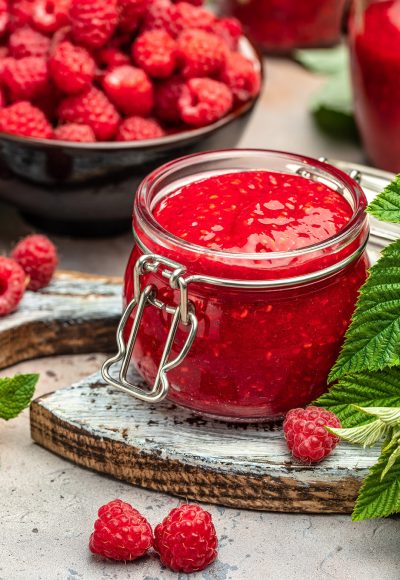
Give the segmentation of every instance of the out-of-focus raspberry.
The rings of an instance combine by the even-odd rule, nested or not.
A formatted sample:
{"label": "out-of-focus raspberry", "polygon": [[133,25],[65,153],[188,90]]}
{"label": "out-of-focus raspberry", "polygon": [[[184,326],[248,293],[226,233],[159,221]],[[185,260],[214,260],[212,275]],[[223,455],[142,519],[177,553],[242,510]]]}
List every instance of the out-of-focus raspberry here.
{"label": "out-of-focus raspberry", "polygon": [[143,70],[127,65],[123,66],[117,67],[109,71],[103,79],[103,86],[106,93],[113,103],[126,115],[138,115],[145,116],[149,114],[153,107],[154,101],[153,86],[149,78]]}
{"label": "out-of-focus raspberry", "polygon": [[139,116],[130,116],[121,123],[116,139],[118,141],[133,141],[151,139],[159,138],[165,135],[164,131],[155,119],[141,117]]}
{"label": "out-of-focus raspberry", "polygon": [[51,139],[53,135],[53,131],[51,126],[41,110],[33,106],[29,102],[21,101],[10,106],[0,110],[0,131],[6,133],[28,137]]}
{"label": "out-of-focus raspberry", "polygon": [[95,62],[89,53],[85,48],[72,45],[70,42],[65,41],[57,46],[54,51],[49,60],[49,67],[52,79],[57,86],[63,91],[68,94],[73,94],[81,92],[84,88],[88,87],[95,76],[96,68]]}
{"label": "out-of-focus raspberry", "polygon": [[231,51],[237,50],[240,38],[243,33],[242,26],[239,20],[235,18],[224,18],[222,19],[217,19],[214,24],[212,30],[215,34],[225,41],[225,42]]}
{"label": "out-of-focus raspberry", "polygon": [[146,0],[118,0],[119,8],[120,12],[119,19],[119,28],[130,33],[135,31],[138,27],[146,11],[146,7],[149,2]]}
{"label": "out-of-focus raspberry", "polygon": [[8,28],[9,22],[9,9],[7,0],[0,0],[0,36],[4,35]]}
{"label": "out-of-focus raspberry", "polygon": [[59,118],[62,122],[69,123],[87,124],[92,128],[98,141],[106,141],[112,139],[117,132],[120,120],[119,114],[113,105],[103,93],[99,89],[92,87],[79,94],[68,97],[61,103],[58,109]]}
{"label": "out-of-focus raspberry", "polygon": [[0,316],[5,316],[15,311],[23,296],[25,291],[27,278],[25,272],[15,260],[6,257],[0,256]]}
{"label": "out-of-focus raspberry", "polygon": [[178,105],[178,102],[181,95],[184,84],[184,80],[179,77],[171,77],[171,78],[157,84],[155,88],[155,116],[166,123],[177,124],[181,121],[180,112]]}
{"label": "out-of-focus raspberry", "polygon": [[145,14],[144,12],[142,27],[143,30],[152,30],[159,29],[168,30],[171,20],[171,11],[173,6],[170,0],[154,0],[147,4]]}
{"label": "out-of-focus raspberry", "polygon": [[54,130],[54,139],[75,142],[95,142],[96,138],[94,133],[91,127],[87,125],[73,123],[62,125]]}
{"label": "out-of-focus raspberry", "polygon": [[233,102],[233,97],[229,88],[223,83],[207,78],[195,78],[188,81],[184,86],[180,97],[178,103],[181,119],[187,124],[196,127],[205,126],[217,121],[225,115],[231,110]]}
{"label": "out-of-focus raspberry", "polygon": [[177,36],[182,32],[191,29],[198,29],[211,32],[213,28],[216,18],[210,11],[198,6],[194,6],[186,2],[179,2],[170,9],[170,17],[166,27],[166,29],[172,36]]}
{"label": "out-of-focus raspberry", "polygon": [[221,80],[228,85],[232,92],[235,100],[239,103],[243,103],[248,101],[254,97],[260,92],[261,84],[261,77],[259,71],[255,69],[254,64],[241,54],[235,53],[231,53],[227,56],[225,64],[220,76]]}
{"label": "out-of-focus raspberry", "polygon": [[25,100],[31,101],[45,92],[48,86],[48,69],[46,59],[39,57],[26,57],[19,59],[9,58],[2,75],[2,79],[8,90],[12,101]]}
{"label": "out-of-focus raspberry", "polygon": [[71,5],[71,0],[34,0],[32,11],[32,23],[35,28],[42,32],[50,34],[69,23],[69,12]]}
{"label": "out-of-focus raspberry", "polygon": [[32,18],[32,14],[33,4],[35,0],[12,0],[9,4],[10,28],[12,31],[31,23]]}
{"label": "out-of-focus raspberry", "polygon": [[177,44],[173,38],[166,32],[162,30],[154,30],[145,32],[138,37],[132,45],[132,53],[135,63],[149,75],[155,78],[166,78],[172,75],[177,65]]}
{"label": "out-of-focus raspberry", "polygon": [[27,276],[29,276],[29,281],[28,290],[36,291],[49,285],[58,264],[58,260],[57,249],[48,237],[39,234],[35,234],[26,237],[17,244],[12,252],[12,257],[22,268]]}
{"label": "out-of-focus raspberry", "polygon": [[105,45],[111,37],[116,29],[119,17],[117,0],[80,0],[72,0],[70,14],[73,36],[78,44],[82,44],[91,48],[99,48]]}
{"label": "out-of-focus raspberry", "polygon": [[95,56],[98,66],[102,69],[112,69],[119,66],[127,65],[131,65],[131,60],[129,56],[121,50],[115,47],[107,47],[101,49],[97,52]]}
{"label": "out-of-focus raspberry", "polygon": [[182,67],[182,73],[185,78],[205,77],[214,75],[220,71],[224,65],[227,52],[227,48],[224,42],[214,34],[199,30],[188,30],[180,35],[178,39],[178,52]]}
{"label": "out-of-focus raspberry", "polygon": [[29,56],[42,57],[47,56],[50,46],[50,40],[49,38],[27,26],[14,30],[14,32],[9,36],[8,46],[10,55],[16,58],[21,58]]}

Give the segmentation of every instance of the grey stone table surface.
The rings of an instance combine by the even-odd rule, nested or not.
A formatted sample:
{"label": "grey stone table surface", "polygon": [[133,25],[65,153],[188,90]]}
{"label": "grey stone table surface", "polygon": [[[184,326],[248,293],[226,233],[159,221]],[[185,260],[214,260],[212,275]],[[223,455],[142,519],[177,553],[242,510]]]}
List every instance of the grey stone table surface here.
{"label": "grey stone table surface", "polygon": [[[137,563],[125,564],[106,562],[91,556],[87,546],[97,507],[117,496],[135,505],[155,525],[180,501],[176,498],[136,488],[77,467],[32,444],[29,433],[29,416],[27,410],[16,420],[0,424],[0,580],[104,580],[108,579],[163,580],[190,577],[171,573],[162,568],[155,557],[151,556]],[[195,579],[294,580],[334,579],[339,580],[398,580],[400,576],[400,518],[394,518],[354,524],[348,516],[301,515],[251,512],[208,506],[214,518],[220,540],[219,560],[205,571],[190,576]],[[323,81],[288,61],[271,60],[267,69],[267,88],[241,144],[245,147],[263,147],[289,150],[315,156],[322,155],[359,162],[364,160],[361,150],[355,146],[329,140],[316,130],[307,112],[308,99]],[[102,274],[121,275],[131,246],[131,236],[127,234],[110,240],[87,240],[55,238],[60,250],[62,267]],[[98,370],[104,356],[95,354],[83,356],[68,356],[27,362],[0,373],[5,375],[17,372],[39,372],[41,376],[37,394],[55,390]],[[0,204],[0,251],[8,250],[13,240],[32,230],[12,208]]]}

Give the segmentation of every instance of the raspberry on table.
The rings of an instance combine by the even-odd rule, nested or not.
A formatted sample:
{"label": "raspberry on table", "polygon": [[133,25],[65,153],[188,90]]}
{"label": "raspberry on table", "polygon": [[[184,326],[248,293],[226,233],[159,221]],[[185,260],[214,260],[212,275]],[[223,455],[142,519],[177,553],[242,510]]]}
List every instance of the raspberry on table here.
{"label": "raspberry on table", "polygon": [[178,36],[180,33],[189,29],[197,29],[211,32],[213,28],[216,18],[210,11],[187,2],[177,2],[170,11],[170,18],[166,28],[173,36]]}
{"label": "raspberry on table", "polygon": [[106,141],[112,139],[116,133],[119,125],[120,119],[119,115],[113,104],[109,100],[105,94],[95,87],[92,87],[77,95],[73,95],[68,97],[62,101],[58,109],[59,118],[62,122],[71,123],[88,124],[94,132],[97,140],[102,141]]}
{"label": "raspberry on table", "polygon": [[147,118],[136,116],[131,116],[124,120],[120,126],[116,138],[117,141],[133,141],[151,139],[159,138],[165,135],[165,133],[155,119]]}
{"label": "raspberry on table", "polygon": [[148,4],[148,0],[119,0],[118,3],[120,12],[119,19],[119,28],[124,31],[131,33],[135,31],[138,27],[146,11],[146,5]]}
{"label": "raspberry on table", "polygon": [[159,83],[155,86],[155,113],[157,118],[167,123],[178,124],[181,120],[178,103],[181,96],[185,81],[178,76],[176,76]]}
{"label": "raspberry on table", "polygon": [[165,30],[153,30],[145,32],[137,37],[132,46],[132,55],[137,66],[141,68],[150,76],[156,78],[166,78],[172,75],[177,65],[177,43]]}
{"label": "raspberry on table", "polygon": [[95,521],[93,534],[91,534],[89,546],[91,552],[113,560],[132,561],[142,557],[149,549],[152,545],[153,541],[153,535],[151,526],[145,518],[135,509],[129,504],[119,499],[116,499],[101,507],[98,511],[98,519]]}
{"label": "raspberry on table", "polygon": [[199,506],[191,504],[185,504],[172,510],[168,516],[155,528],[154,537],[154,548],[158,553],[163,564],[175,572],[189,573],[203,570],[216,559],[218,542],[215,529],[212,520],[211,514]]}
{"label": "raspberry on table", "polygon": [[178,103],[181,119],[189,125],[197,127],[205,126],[219,120],[231,110],[233,102],[233,97],[229,88],[224,83],[207,78],[195,78],[189,80],[183,87]]}
{"label": "raspberry on table", "polygon": [[259,93],[261,86],[261,80],[259,72],[255,68],[253,63],[243,55],[236,53],[231,53],[227,55],[226,61],[221,73],[220,78],[231,90],[236,102],[243,103],[248,101]]}
{"label": "raspberry on table", "polygon": [[72,0],[34,0],[32,11],[32,23],[35,28],[45,33],[52,33],[69,23],[69,12]]}
{"label": "raspberry on table", "polygon": [[26,237],[17,244],[12,252],[11,256],[21,267],[29,278],[28,290],[36,291],[47,286],[51,280],[58,264],[58,257],[56,247],[45,235],[35,234]]}
{"label": "raspberry on table", "polygon": [[15,311],[23,296],[25,291],[27,278],[25,272],[15,260],[6,257],[0,256],[0,316],[5,316]]}
{"label": "raspberry on table", "polygon": [[96,140],[95,134],[90,126],[81,124],[73,123],[62,125],[54,130],[54,139],[75,142],[95,142]]}
{"label": "raspberry on table", "polygon": [[21,101],[10,106],[4,108],[0,110],[0,132],[28,137],[50,139],[53,135],[53,131],[51,126],[44,114],[39,108],[35,107],[26,101]]}
{"label": "raspberry on table", "polygon": [[74,45],[67,41],[64,41],[56,46],[49,60],[49,67],[52,79],[57,86],[63,91],[68,94],[73,94],[78,93],[89,86],[95,75],[96,69],[96,64],[90,54],[85,48]]}
{"label": "raspberry on table", "polygon": [[333,413],[325,409],[313,406],[310,406],[305,409],[300,408],[289,411],[286,416],[283,425],[284,434],[289,449],[294,457],[306,463],[315,463],[321,461],[330,454],[339,442],[339,438],[326,430],[325,426],[336,428],[341,428],[341,423],[337,416]]}
{"label": "raspberry on table", "polygon": [[117,0],[84,0],[72,0],[70,12],[70,17],[72,25],[72,33],[77,43],[92,48],[99,48],[105,45],[111,37],[116,29],[119,17]]}
{"label": "raspberry on table", "polygon": [[214,34],[199,30],[189,30],[182,33],[178,39],[178,50],[179,56],[182,66],[182,73],[185,78],[204,77],[211,76],[219,72],[224,65],[226,57],[227,48],[224,42]]}
{"label": "raspberry on table", "polygon": [[9,38],[8,43],[9,52],[10,56],[17,58],[21,58],[29,56],[44,57],[48,54],[50,46],[50,39],[41,33],[34,30],[28,26],[19,28],[12,32]]}
{"label": "raspberry on table", "polygon": [[226,45],[233,51],[237,50],[240,38],[243,34],[243,30],[240,21],[233,17],[229,17],[227,18],[217,19],[214,24],[212,28],[212,32],[225,41]]}
{"label": "raspberry on table", "polygon": [[128,65],[124,65],[110,70],[105,76],[102,83],[105,92],[114,104],[126,115],[140,115],[145,116],[149,114],[153,107],[154,101],[154,95],[152,83],[145,72],[138,68]]}
{"label": "raspberry on table", "polygon": [[39,57],[25,57],[20,59],[8,58],[2,74],[2,80],[8,89],[12,101],[27,100],[32,100],[44,93],[47,88],[49,79],[48,74],[48,69],[46,59]]}

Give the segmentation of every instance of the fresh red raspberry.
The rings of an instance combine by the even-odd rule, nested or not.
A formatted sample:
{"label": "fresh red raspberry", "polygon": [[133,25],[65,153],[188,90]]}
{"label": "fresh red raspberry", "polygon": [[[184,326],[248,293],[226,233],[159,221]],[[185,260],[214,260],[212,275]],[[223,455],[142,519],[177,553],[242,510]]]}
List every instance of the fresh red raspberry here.
{"label": "fresh red raspberry", "polygon": [[[204,4],[204,0],[186,0],[186,2],[195,6],[202,6]],[[180,2],[180,0],[173,0],[174,3]]]}
{"label": "fresh red raspberry", "polygon": [[119,8],[120,12],[119,21],[119,28],[122,30],[130,33],[135,31],[138,27],[140,22],[146,11],[147,0],[118,0]]}
{"label": "fresh red raspberry", "polygon": [[68,141],[75,142],[95,142],[96,138],[94,133],[91,127],[87,125],[73,123],[62,125],[54,130],[54,138],[58,140]]}
{"label": "fresh red raspberry", "polygon": [[105,94],[96,88],[92,87],[79,94],[68,97],[61,103],[58,109],[59,119],[65,123],[70,123],[87,124],[92,128],[98,141],[106,141],[112,139],[117,131],[120,120],[119,114],[113,105],[108,99]]}
{"label": "fresh red raspberry", "polygon": [[145,32],[138,37],[132,45],[132,55],[136,64],[152,77],[157,78],[166,78],[172,75],[177,65],[177,43],[168,33],[162,30],[153,30]]}
{"label": "fresh red raspberry", "polygon": [[0,36],[1,36],[7,31],[9,22],[9,9],[7,0],[0,0]]}
{"label": "fresh red raspberry", "polygon": [[175,572],[189,573],[203,570],[216,559],[218,542],[215,529],[212,520],[211,514],[197,505],[185,504],[172,510],[166,518],[155,528],[154,539],[154,548],[159,553],[161,562]]}
{"label": "fresh red raspberry", "polygon": [[154,99],[152,83],[144,71],[129,65],[124,65],[110,70],[105,76],[103,80],[103,88],[113,103],[126,115],[140,115],[145,116],[149,114],[153,107]]}
{"label": "fresh red raspberry", "polygon": [[31,23],[31,20],[33,4],[35,0],[13,0],[9,3],[10,23],[10,28],[12,31]]}
{"label": "fresh red raspberry", "polygon": [[72,0],[35,0],[32,9],[32,23],[35,28],[45,33],[51,34],[67,24],[69,21],[69,12]]}
{"label": "fresh red raspberry", "polygon": [[19,264],[15,260],[6,257],[0,256],[0,316],[4,316],[14,311],[20,302],[24,294],[26,286],[26,274]]}
{"label": "fresh red raspberry", "polygon": [[173,6],[170,0],[154,0],[147,4],[145,13],[144,14],[142,27],[143,31],[149,30],[162,29],[168,30],[171,20],[171,11]]}
{"label": "fresh red raspberry", "polygon": [[129,504],[121,500],[117,499],[101,507],[98,511],[98,519],[95,521],[93,534],[91,534],[89,547],[91,552],[114,560],[131,561],[141,557],[147,552],[152,545],[153,541],[153,535],[151,527],[147,520],[135,509]]}
{"label": "fresh red raspberry", "polygon": [[0,109],[6,106],[6,98],[5,96],[4,91],[0,86]]}
{"label": "fresh red raspberry", "polygon": [[230,88],[236,101],[240,103],[246,102],[257,95],[260,91],[261,85],[261,77],[259,71],[255,69],[254,64],[244,56],[238,53],[230,53],[227,57],[224,67],[221,73],[220,79]]}
{"label": "fresh red raspberry", "polygon": [[214,80],[205,78],[190,79],[184,86],[178,103],[181,119],[189,125],[199,127],[208,125],[218,120],[228,113],[232,107],[233,101],[233,97],[229,88],[224,84]]}
{"label": "fresh red raspberry", "polygon": [[325,427],[341,428],[341,423],[335,414],[322,408],[311,406],[305,409],[299,408],[289,411],[286,416],[283,426],[284,434],[289,449],[294,457],[306,463],[315,463],[321,461],[330,454],[339,442],[339,438],[328,432]]}
{"label": "fresh red raspberry", "polygon": [[219,72],[224,65],[226,57],[227,49],[224,42],[220,38],[213,34],[200,30],[188,30],[180,35],[178,39],[178,45],[179,57],[182,64],[182,73],[185,78],[204,77],[211,76]]}
{"label": "fresh red raspberry", "polygon": [[96,54],[96,61],[98,65],[102,69],[110,69],[110,70],[119,66],[128,65],[131,63],[130,57],[120,49],[113,47],[106,47],[99,50]]}
{"label": "fresh red raspberry", "polygon": [[96,68],[95,62],[89,53],[85,48],[76,46],[67,41],[58,44],[49,60],[49,68],[52,79],[56,85],[63,91],[68,94],[73,94],[78,93],[90,85],[95,76]]}
{"label": "fresh red raspberry", "polygon": [[243,30],[240,21],[232,17],[228,18],[217,19],[214,24],[212,30],[215,34],[225,41],[230,50],[234,51],[237,50],[240,38],[243,34]]}
{"label": "fresh red raspberry", "polygon": [[216,20],[215,16],[209,11],[203,8],[190,4],[187,2],[179,2],[173,6],[170,12],[170,18],[166,28],[173,36],[178,36],[180,33],[189,29],[198,29],[211,32]]}
{"label": "fresh red raspberry", "polygon": [[139,116],[132,116],[121,122],[116,138],[117,141],[136,141],[150,139],[155,139],[164,136],[165,134],[163,130],[155,119],[141,117]]}
{"label": "fresh red raspberry", "polygon": [[10,55],[16,58],[21,58],[31,56],[40,57],[44,57],[48,54],[50,46],[50,42],[49,38],[27,26],[17,29],[10,35],[8,43],[9,51]]}
{"label": "fresh red raspberry", "polygon": [[72,0],[70,15],[73,35],[77,43],[93,48],[99,48],[104,46],[114,33],[118,23],[118,9],[117,0]]}
{"label": "fresh red raspberry", "polygon": [[179,99],[181,96],[183,87],[185,83],[180,77],[171,77],[171,78],[157,84],[155,91],[155,116],[166,123],[178,124],[181,120],[180,115],[180,110],[178,104]]}
{"label": "fresh red raspberry", "polygon": [[56,248],[52,242],[44,235],[35,234],[26,237],[17,244],[12,252],[11,256],[21,267],[29,278],[28,290],[36,291],[49,285],[58,264],[58,257]]}
{"label": "fresh red raspberry", "polygon": [[46,59],[41,57],[27,57],[18,59],[8,58],[6,65],[2,75],[2,79],[9,92],[12,102],[23,100],[27,100],[31,101],[46,92],[48,85],[48,69]]}

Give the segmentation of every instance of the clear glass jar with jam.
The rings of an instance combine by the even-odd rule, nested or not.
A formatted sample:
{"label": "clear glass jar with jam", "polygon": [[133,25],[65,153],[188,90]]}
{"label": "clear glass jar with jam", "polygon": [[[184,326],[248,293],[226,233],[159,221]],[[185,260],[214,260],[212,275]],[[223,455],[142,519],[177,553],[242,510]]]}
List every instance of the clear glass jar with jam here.
{"label": "clear glass jar with jam", "polygon": [[222,14],[236,17],[241,21],[250,37],[265,50],[272,53],[288,53],[298,48],[327,47],[337,44],[340,40],[342,22],[347,0],[221,0],[220,5]]}
{"label": "clear glass jar with jam", "polygon": [[[103,374],[107,381],[146,401],[155,402],[164,398],[204,415],[231,421],[261,421],[279,419],[291,408],[308,404],[326,390],[328,373],[338,355],[356,303],[359,288],[365,280],[368,264],[365,249],[369,230],[365,211],[366,199],[362,189],[349,175],[323,162],[292,154],[259,150],[231,150],[194,155],[167,164],[150,174],[140,185],[135,201],[133,219],[134,245],[125,276],[125,299],[127,307],[120,324],[118,338],[120,353],[105,363]],[[133,365],[149,388],[135,384],[129,377]],[[124,359],[117,379],[111,372],[112,364]]]}

